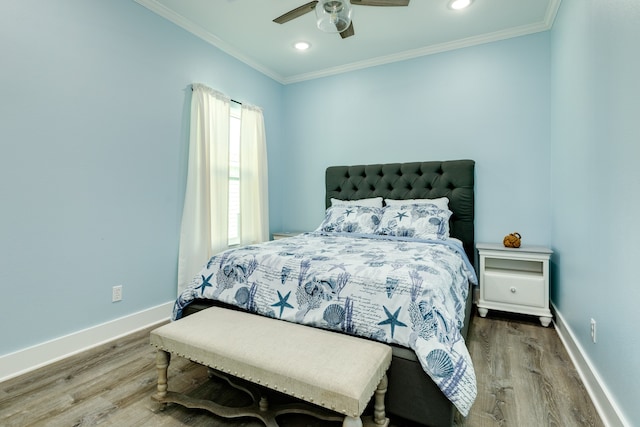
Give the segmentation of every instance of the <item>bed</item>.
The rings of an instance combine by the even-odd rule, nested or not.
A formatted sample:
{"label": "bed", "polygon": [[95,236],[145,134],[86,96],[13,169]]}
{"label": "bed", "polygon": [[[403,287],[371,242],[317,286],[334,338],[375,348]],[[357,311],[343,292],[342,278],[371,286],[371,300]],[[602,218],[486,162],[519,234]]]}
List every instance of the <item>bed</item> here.
{"label": "bed", "polygon": [[[471,159],[437,162],[422,162],[328,167],[326,171],[326,216],[318,230],[298,236],[232,250],[214,256],[177,300],[174,309],[175,319],[212,305],[222,305],[273,317],[387,342],[393,347],[386,406],[388,413],[423,425],[437,427],[452,426],[456,411],[466,414],[475,397],[475,375],[464,343],[470,318],[471,288],[477,281],[473,270],[474,252],[474,163]],[[354,271],[345,271],[345,263],[352,267],[351,255],[363,260]],[[379,288],[373,288],[374,270],[384,271]],[[405,226],[407,216],[412,221],[414,228]],[[266,295],[267,281],[275,282]],[[437,264],[425,258],[428,254],[438,260]],[[386,207],[378,208],[378,200]],[[446,283],[445,277],[456,285]]]}

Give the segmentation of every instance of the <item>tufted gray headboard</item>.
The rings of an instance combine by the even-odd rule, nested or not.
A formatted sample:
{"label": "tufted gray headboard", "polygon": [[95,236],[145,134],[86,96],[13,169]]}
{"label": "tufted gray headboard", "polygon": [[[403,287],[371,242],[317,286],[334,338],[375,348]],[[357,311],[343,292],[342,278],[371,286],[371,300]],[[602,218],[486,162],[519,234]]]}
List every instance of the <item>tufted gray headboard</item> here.
{"label": "tufted gray headboard", "polygon": [[474,263],[474,170],[475,162],[471,160],[455,160],[453,161],[438,161],[346,166],[333,166],[326,169],[326,207],[330,207],[330,199],[353,200],[374,197],[397,199],[429,198],[448,197],[450,209],[453,213],[450,220],[450,235],[461,240],[470,261]]}

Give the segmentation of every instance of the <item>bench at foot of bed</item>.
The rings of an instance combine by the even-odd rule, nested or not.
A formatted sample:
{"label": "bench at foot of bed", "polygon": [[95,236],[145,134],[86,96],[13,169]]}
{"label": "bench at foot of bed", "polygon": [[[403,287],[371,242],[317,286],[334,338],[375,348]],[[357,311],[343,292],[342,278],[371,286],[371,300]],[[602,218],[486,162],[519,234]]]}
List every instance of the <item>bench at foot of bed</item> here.
{"label": "bench at foot of bed", "polygon": [[[288,413],[308,414],[324,420],[342,420],[344,427],[375,426],[388,426],[389,421],[385,414],[384,397],[387,385],[386,372],[391,361],[391,349],[388,345],[350,336],[218,307],[212,307],[151,331],[151,344],[158,348],[157,360],[158,378],[157,393],[151,398],[161,406],[171,402],[191,408],[205,409],[219,416],[228,418],[253,417],[261,420],[268,427],[277,427],[276,416]],[[167,390],[167,371],[171,353],[212,368],[217,376],[241,378],[246,385],[236,387],[251,395],[254,404],[241,408],[223,406],[211,401],[193,398]],[[299,399],[300,403],[285,404],[270,406],[262,392],[262,387],[274,390]],[[360,417],[375,393],[373,418]]]}

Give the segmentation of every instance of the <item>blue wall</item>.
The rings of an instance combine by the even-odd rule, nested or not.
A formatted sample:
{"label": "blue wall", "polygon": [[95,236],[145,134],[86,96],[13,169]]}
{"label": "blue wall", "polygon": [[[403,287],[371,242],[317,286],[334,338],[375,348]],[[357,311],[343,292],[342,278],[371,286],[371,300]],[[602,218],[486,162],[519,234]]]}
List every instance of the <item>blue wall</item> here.
{"label": "blue wall", "polygon": [[[552,32],[532,35],[295,84],[284,87],[129,0],[85,1],[5,0],[0,15],[0,51],[4,60],[0,72],[0,197],[0,283],[2,295],[0,355],[166,302],[174,298],[179,226],[185,186],[190,82],[202,82],[239,100],[264,107],[269,151],[271,230],[313,230],[323,218],[324,170],[329,165],[470,158],[476,160],[476,241],[499,241],[505,234],[518,230],[528,244],[551,245],[555,251],[552,297],[590,360],[628,419],[640,419],[634,393],[640,380],[640,335],[635,332],[640,287],[633,273],[639,235],[634,213],[639,211],[638,131],[640,59],[632,41],[639,39],[640,6],[633,0],[592,1],[564,0]],[[110,303],[111,286],[124,284],[124,302]],[[598,344],[590,343],[588,321],[592,317],[598,321]]]}
{"label": "blue wall", "polygon": [[[628,0],[595,1],[563,0],[552,34],[552,129],[551,136],[552,158],[552,243],[555,250],[554,283],[552,299],[576,336],[586,355],[629,421],[638,422],[640,415],[637,397],[640,381],[640,335],[638,331],[640,291],[637,274],[640,234],[637,215],[640,210],[640,167],[640,121],[640,58],[636,41],[640,39],[640,2]],[[597,344],[590,342],[590,318],[597,320]]]}
{"label": "blue wall", "polygon": [[453,51],[287,86],[284,91],[287,136],[283,152],[286,175],[275,176],[284,198],[280,208],[283,228],[290,230],[314,230],[322,220],[324,209],[324,170],[328,165],[397,162],[468,158],[476,160],[476,237],[478,241],[500,241],[508,233],[518,231],[528,244],[550,244],[550,156],[549,137],[550,63],[549,32]]}
{"label": "blue wall", "polygon": [[[282,86],[209,45],[130,0],[89,1],[79,0],[3,0],[0,15],[0,49],[2,53],[0,113],[0,189],[2,208],[0,212],[0,283],[2,295],[0,354],[4,354],[170,301],[175,295],[179,228],[186,176],[190,82],[202,82],[237,99],[263,107],[270,146],[269,155],[278,158],[277,141],[281,138]],[[124,301],[111,303],[111,287],[124,284]]]}

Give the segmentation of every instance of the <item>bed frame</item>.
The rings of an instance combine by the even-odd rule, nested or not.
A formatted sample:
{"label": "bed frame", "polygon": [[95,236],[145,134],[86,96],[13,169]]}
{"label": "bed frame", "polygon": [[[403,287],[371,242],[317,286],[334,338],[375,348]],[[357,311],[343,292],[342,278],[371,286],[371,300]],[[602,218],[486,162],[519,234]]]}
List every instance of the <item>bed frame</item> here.
{"label": "bed frame", "polygon": [[[395,199],[416,199],[445,197],[449,198],[449,207],[453,213],[450,219],[450,235],[461,240],[470,261],[474,264],[474,172],[475,162],[471,160],[455,160],[453,161],[439,161],[328,167],[326,171],[326,206],[330,207],[330,199],[353,200],[375,197]],[[403,347],[393,346],[393,356],[391,366],[388,372],[389,384],[386,402],[387,413],[430,427],[451,427],[457,410],[424,371],[412,350]],[[183,315],[187,315],[213,305],[225,305],[209,300],[196,300],[184,309]],[[472,293],[470,289],[466,307],[465,323],[462,333],[466,340],[471,312]]]}

